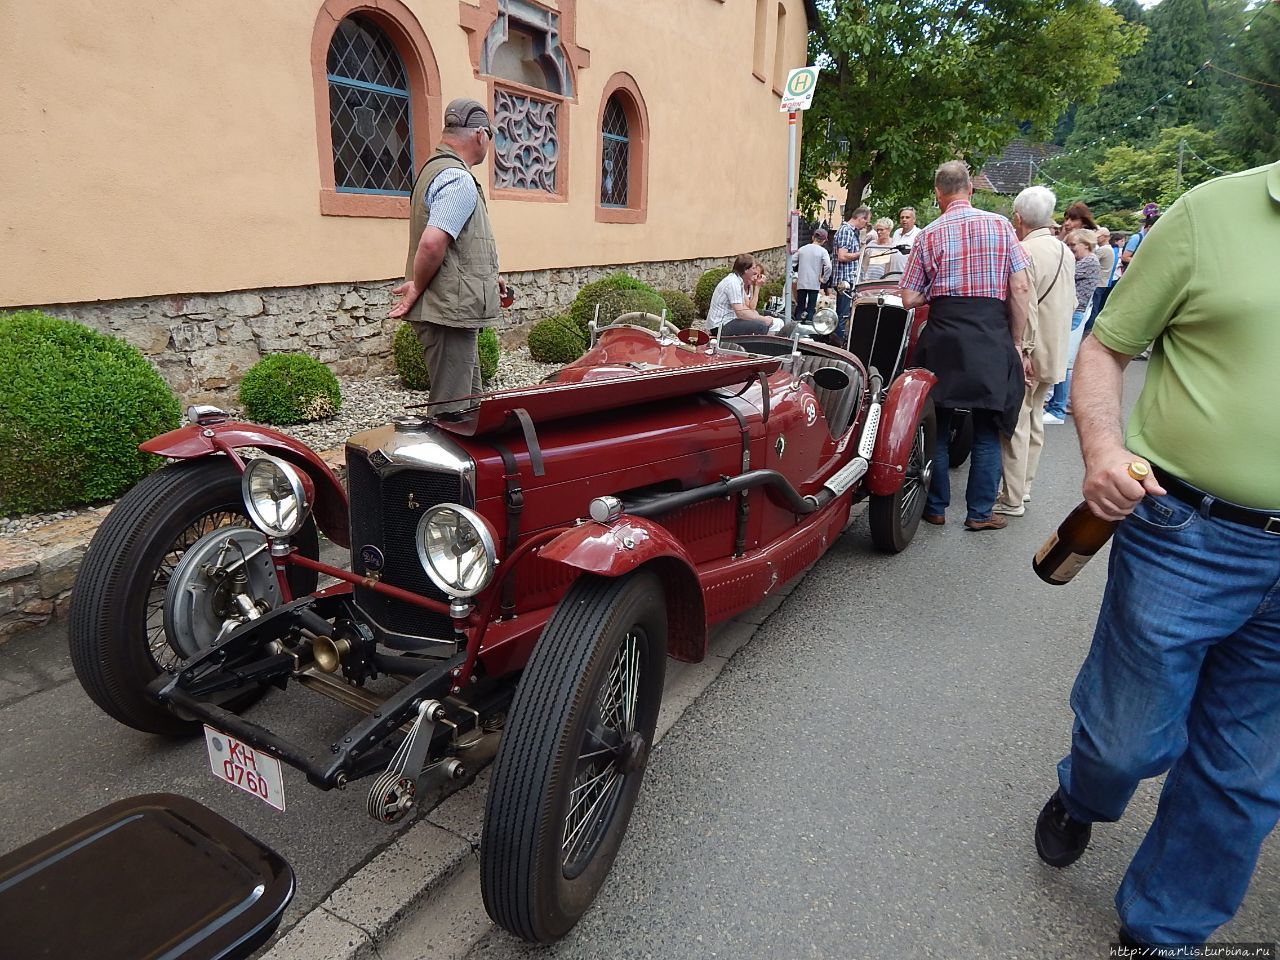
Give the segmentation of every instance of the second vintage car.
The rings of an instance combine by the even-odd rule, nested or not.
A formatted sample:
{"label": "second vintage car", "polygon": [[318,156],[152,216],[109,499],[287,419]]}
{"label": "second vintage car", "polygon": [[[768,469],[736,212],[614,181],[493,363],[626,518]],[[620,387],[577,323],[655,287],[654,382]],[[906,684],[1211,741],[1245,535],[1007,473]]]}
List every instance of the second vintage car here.
{"label": "second vintage car", "polygon": [[[466,413],[434,416],[429,405],[348,441],[346,490],[318,455],[284,434],[197,406],[188,425],[142,446],[172,460],[119,501],[93,539],[75,585],[69,632],[74,669],[91,699],[129,727],[161,735],[205,735],[214,774],[283,808],[282,761],[325,790],[366,781],[368,814],[383,823],[399,821],[427,794],[481,762],[481,744],[500,738],[488,797],[481,849],[483,898],[491,918],[518,937],[546,943],[565,934],[591,904],[619,850],[653,741],[667,657],[696,662],[705,657],[710,627],[752,607],[813,564],[846,528],[854,501],[868,498],[871,539],[882,551],[899,552],[912,540],[923,510],[935,438],[929,371],[904,368],[906,328],[897,317],[878,334],[867,330],[866,352],[768,336],[710,341],[705,334],[621,323],[601,330],[586,355],[543,385],[480,395]],[[333,742],[295,742],[254,722],[246,711],[267,689],[299,686],[325,694],[361,712],[348,733]],[[318,530],[350,551],[350,569],[318,561]]]}

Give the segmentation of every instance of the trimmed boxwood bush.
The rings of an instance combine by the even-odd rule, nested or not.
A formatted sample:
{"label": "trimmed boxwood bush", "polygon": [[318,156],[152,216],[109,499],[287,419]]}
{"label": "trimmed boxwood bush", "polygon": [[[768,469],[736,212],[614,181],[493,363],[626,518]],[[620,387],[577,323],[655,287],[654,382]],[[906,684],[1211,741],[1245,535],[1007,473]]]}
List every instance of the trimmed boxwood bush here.
{"label": "trimmed boxwood bush", "polygon": [[640,312],[660,317],[665,307],[663,299],[655,290],[623,289],[603,292],[597,300],[600,306],[599,315],[599,326],[603,327],[612,323],[623,314]]}
{"label": "trimmed boxwood bush", "polygon": [[240,383],[239,398],[248,416],[255,421],[277,425],[288,425],[323,419],[336,413],[341,407],[340,389],[337,379],[327,366],[309,355],[298,353],[286,353],[266,356],[248,370]]}
{"label": "trimmed boxwood bush", "polygon": [[624,272],[619,271],[581,287],[570,308],[569,315],[584,337],[584,342],[588,331],[588,324],[594,317],[597,303],[601,303],[600,320],[601,326],[612,320],[606,314],[606,296],[623,291],[647,294],[656,299],[634,298],[617,298],[607,301],[609,310],[631,303],[640,304],[626,309],[616,309],[612,316],[633,310],[649,310],[644,304],[658,303],[659,314],[662,307],[661,298],[653,287]]}
{"label": "trimmed boxwood bush", "polygon": [[677,290],[661,290],[660,294],[667,308],[669,321],[680,329],[687,329],[697,320],[697,313],[694,301],[688,294]]}
{"label": "trimmed boxwood bush", "polygon": [[731,272],[730,268],[715,268],[705,271],[700,277],[696,285],[694,298],[697,306],[699,316],[706,317],[715,288],[721,280]]}
{"label": "trimmed boxwood bush", "polygon": [[478,349],[478,359],[482,380],[486,384],[490,382],[496,374],[500,357],[500,346],[496,332],[490,328],[480,330],[477,343]]}
{"label": "trimmed boxwood bush", "polygon": [[428,390],[430,383],[423,349],[412,327],[407,321],[398,327],[393,339],[392,349],[394,364],[401,383],[408,388],[418,390]]}
{"label": "trimmed boxwood bush", "polygon": [[[394,364],[400,380],[407,388],[418,390],[429,390],[430,379],[425,360],[425,354],[420,341],[409,322],[401,323],[394,336],[392,348]],[[480,330],[477,341],[478,355],[482,380],[486,385],[495,376],[500,356],[500,347],[496,333],[490,328]]]}
{"label": "trimmed boxwood bush", "polygon": [[770,299],[783,296],[784,279],[781,275],[772,280],[770,280],[762,287],[760,296],[758,300],[758,305],[761,310],[766,307]]}
{"label": "trimmed boxwood bush", "polygon": [[568,363],[580,357],[586,349],[586,337],[568,316],[562,315],[544,319],[536,323],[531,329],[528,336],[528,344],[531,357],[536,361],[544,363]]}
{"label": "trimmed boxwood bush", "polygon": [[180,425],[181,407],[173,392],[141,353],[126,342],[35,310],[0,315],[0,478],[0,514],[15,514],[59,509],[113,499],[161,463],[163,458],[140,453],[137,444]]}

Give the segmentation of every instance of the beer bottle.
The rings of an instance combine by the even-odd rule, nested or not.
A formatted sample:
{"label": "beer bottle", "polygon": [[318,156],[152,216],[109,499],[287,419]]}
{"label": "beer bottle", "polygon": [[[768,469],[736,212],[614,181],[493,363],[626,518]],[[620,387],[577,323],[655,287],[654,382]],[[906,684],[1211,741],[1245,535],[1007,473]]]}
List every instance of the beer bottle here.
{"label": "beer bottle", "polygon": [[[1081,502],[1068,516],[1034,556],[1033,571],[1048,584],[1061,585],[1070,581],[1110,538],[1119,522],[1101,519],[1093,513],[1086,502]],[[1127,473],[1140,483],[1150,474],[1149,468],[1144,462],[1136,461],[1129,464]]]}

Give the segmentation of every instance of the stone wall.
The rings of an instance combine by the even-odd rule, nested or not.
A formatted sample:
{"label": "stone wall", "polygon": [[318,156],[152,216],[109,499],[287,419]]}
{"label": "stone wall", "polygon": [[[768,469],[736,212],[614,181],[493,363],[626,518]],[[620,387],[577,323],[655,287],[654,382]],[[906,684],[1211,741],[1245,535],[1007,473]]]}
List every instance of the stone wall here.
{"label": "stone wall", "polygon": [[[339,375],[387,372],[391,365],[391,339],[399,322],[386,319],[397,280],[156,297],[47,306],[40,308],[120,337],[140,348],[184,401],[227,402],[243,373],[266,353],[307,352],[327,364]],[[500,332],[567,310],[580,286],[622,269],[660,289],[679,289],[691,294],[702,271],[728,265],[728,258],[702,258],[694,260],[565,268],[512,273],[505,276],[516,291],[516,304],[502,315]],[[784,250],[780,247],[757,252],[774,278],[783,270]]]}

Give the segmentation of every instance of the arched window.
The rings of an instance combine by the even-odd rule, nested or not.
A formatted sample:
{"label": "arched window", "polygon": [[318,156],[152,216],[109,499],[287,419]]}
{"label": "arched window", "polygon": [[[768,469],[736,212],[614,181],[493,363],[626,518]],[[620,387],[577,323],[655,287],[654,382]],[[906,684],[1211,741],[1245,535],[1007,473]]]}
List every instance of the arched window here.
{"label": "arched window", "polygon": [[611,207],[626,207],[628,203],[629,154],[630,142],[627,119],[617,94],[608,98],[604,112],[602,135],[602,160],[600,204]]}
{"label": "arched window", "polygon": [[599,115],[598,202],[595,213],[596,222],[643,224],[647,216],[647,152],[649,129],[646,105],[634,78],[625,73],[617,73],[608,80],[603,88]]}
{"label": "arched window", "polygon": [[408,196],[412,189],[414,170],[409,80],[399,54],[385,33],[367,17],[355,14],[345,17],[338,26],[328,47],[327,64],[335,189],[339,192]]}

